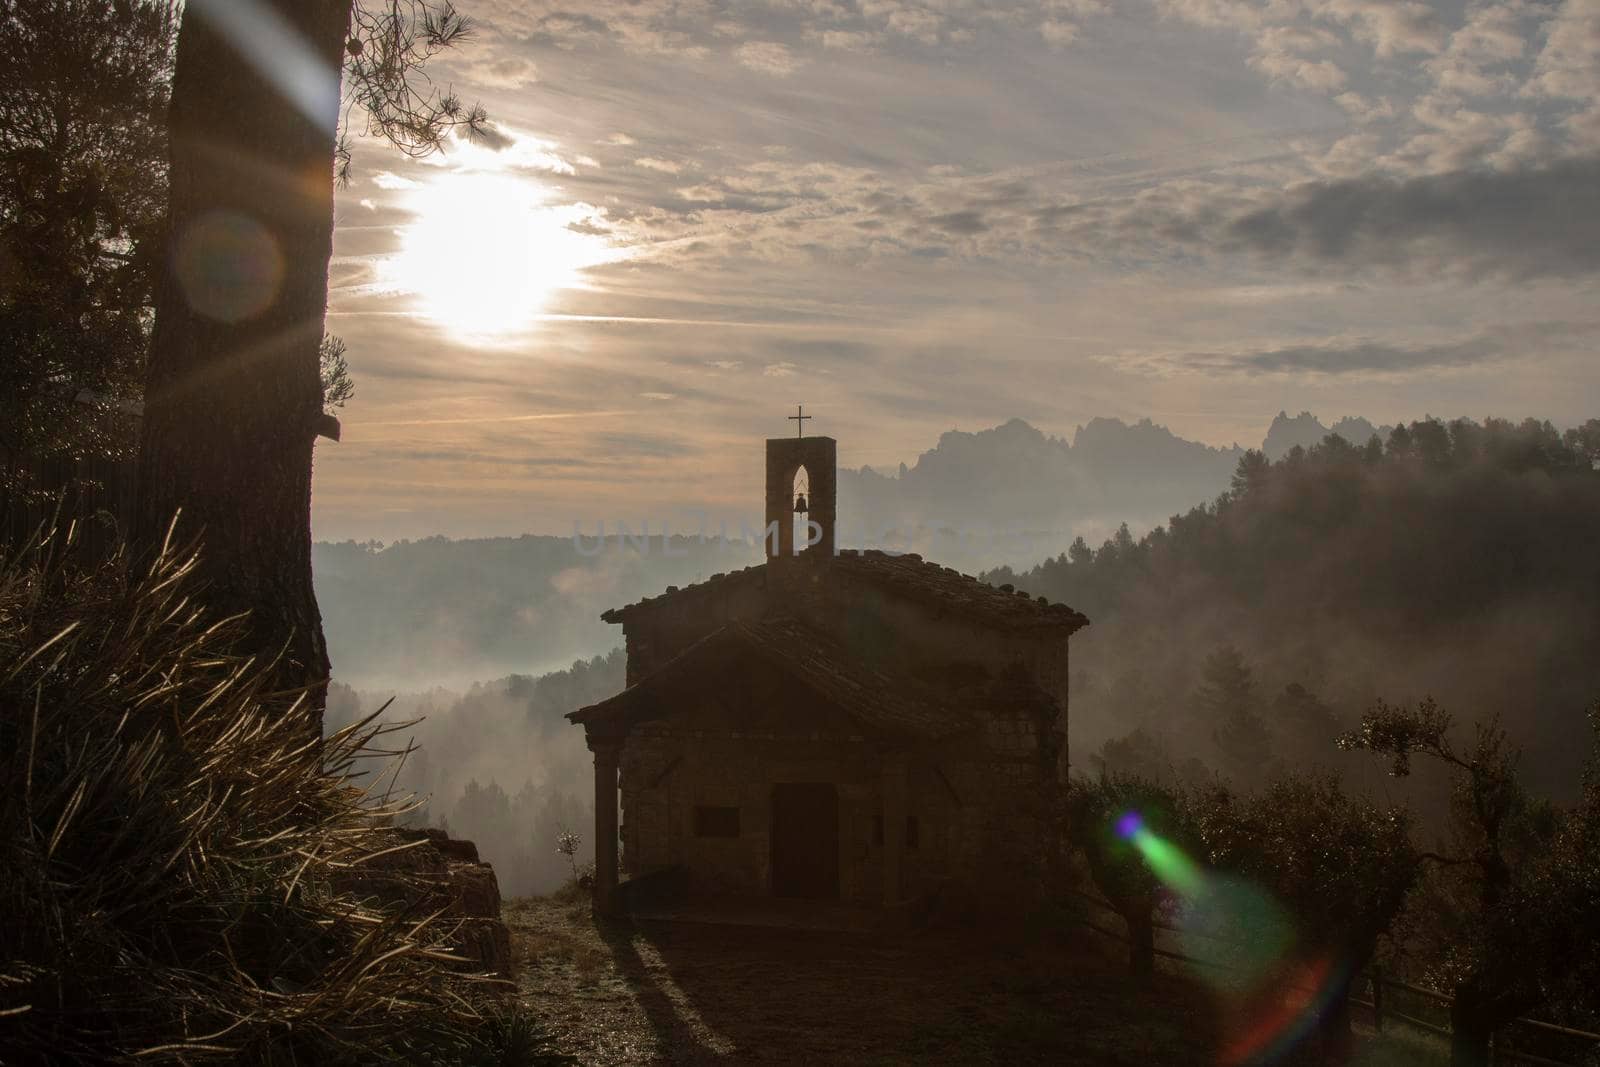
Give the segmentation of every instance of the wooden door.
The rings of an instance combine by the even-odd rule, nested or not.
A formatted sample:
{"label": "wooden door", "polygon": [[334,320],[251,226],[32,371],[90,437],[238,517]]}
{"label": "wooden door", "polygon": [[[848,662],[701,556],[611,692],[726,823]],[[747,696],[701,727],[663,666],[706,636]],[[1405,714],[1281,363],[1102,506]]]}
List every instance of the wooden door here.
{"label": "wooden door", "polygon": [[839,895],[839,826],[837,789],[830,783],[780,783],[773,786],[771,848],[772,891],[774,896],[807,899],[836,899]]}

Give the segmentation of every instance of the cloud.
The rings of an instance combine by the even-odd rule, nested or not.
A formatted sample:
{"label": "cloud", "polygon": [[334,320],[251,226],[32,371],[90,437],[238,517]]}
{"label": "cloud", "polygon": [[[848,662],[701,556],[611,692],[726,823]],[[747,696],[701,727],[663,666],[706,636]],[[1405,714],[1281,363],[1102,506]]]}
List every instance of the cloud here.
{"label": "cloud", "polygon": [[[1370,47],[1375,58],[1388,59],[1421,53],[1435,55],[1444,49],[1448,34],[1436,11],[1421,0],[1155,0],[1160,13],[1205,27],[1234,30],[1252,42],[1251,66],[1275,82],[1330,94],[1343,90],[1351,78],[1346,63],[1324,53],[1338,48],[1350,53],[1342,29],[1353,39]],[[1361,100],[1357,94],[1348,103]]]}
{"label": "cloud", "polygon": [[1394,103],[1386,98],[1365,96],[1355,91],[1346,91],[1335,96],[1334,101],[1355,121],[1363,124],[1391,118],[1395,113]]}
{"label": "cloud", "polygon": [[618,454],[664,458],[680,457],[698,452],[701,448],[680,437],[670,435],[621,432],[600,433],[596,439],[601,448],[602,453],[613,457]]}
{"label": "cloud", "polygon": [[1380,59],[1406,53],[1436,53],[1445,46],[1445,29],[1434,10],[1421,0],[1324,0],[1319,9],[1312,5],[1320,16],[1348,25],[1357,37],[1372,44]]}
{"label": "cloud", "polygon": [[1380,175],[1307,183],[1273,202],[1209,227],[1203,217],[1192,218],[1206,241],[1255,252],[1266,258],[1296,260],[1305,265],[1379,266],[1515,279],[1585,276],[1600,270],[1600,157],[1565,159],[1545,166],[1500,171],[1464,170],[1399,180]]}
{"label": "cloud", "polygon": [[985,232],[990,228],[980,212],[973,210],[963,210],[935,216],[929,220],[935,227],[951,234],[962,235],[970,235]]}
{"label": "cloud", "polygon": [[560,1],[543,3],[526,0],[476,0],[473,14],[510,36],[548,43],[567,51],[597,48],[611,41],[632,55],[659,55],[693,59],[705,56],[709,50],[696,41],[695,29],[709,21],[697,4],[681,5],[674,0],[591,0],[565,8]]}
{"label": "cloud", "polygon": [[556,143],[498,122],[474,131],[458,128],[441,142],[440,149],[416,160],[426,166],[457,171],[524,171],[571,175],[575,173],[571,164],[556,153]]}
{"label": "cloud", "polygon": [[539,81],[537,64],[529,57],[518,55],[508,55],[491,61],[475,63],[470,68],[470,76],[473,81],[490,88],[512,90],[524,88]]}
{"label": "cloud", "polygon": [[495,152],[503,152],[515,146],[517,142],[515,137],[490,123],[486,123],[469,133],[473,142],[488,148]]}
{"label": "cloud", "polygon": [[641,157],[633,161],[634,166],[667,174],[675,175],[683,171],[683,166],[679,162],[653,157]]}
{"label": "cloud", "polygon": [[1039,26],[1041,36],[1052,49],[1061,49],[1073,42],[1079,35],[1079,28],[1073,23],[1058,19],[1046,19]]}
{"label": "cloud", "polygon": [[1134,353],[1102,360],[1121,367],[1160,375],[1236,373],[1247,375],[1279,374],[1324,377],[1381,378],[1458,370],[1537,357],[1591,344],[1600,322],[1549,321],[1501,324],[1466,337],[1436,341],[1408,342],[1362,338],[1336,339],[1314,344],[1297,344],[1233,351]]}
{"label": "cloud", "polygon": [[1078,17],[1086,17],[1107,14],[1110,9],[1110,0],[1045,0],[1040,6],[1046,10],[1066,13]]}
{"label": "cloud", "polygon": [[1564,122],[1574,145],[1583,150],[1600,153],[1600,99],[1594,104],[1584,110],[1569,116]]}
{"label": "cloud", "polygon": [[1557,14],[1548,24],[1545,44],[1536,61],[1533,73],[1526,86],[1527,93],[1549,97],[1593,100],[1600,95],[1600,3],[1595,0],[1566,0]]}
{"label": "cloud", "polygon": [[784,44],[767,41],[754,41],[740,45],[735,52],[735,56],[742,65],[754,70],[780,77],[787,77],[801,65],[801,61]]}
{"label": "cloud", "polygon": [[1275,80],[1305,88],[1327,92],[1342,88],[1346,82],[1345,72],[1330,60],[1313,60],[1299,56],[1281,52],[1258,54],[1251,58],[1251,65]]}
{"label": "cloud", "polygon": [[1486,336],[1435,344],[1403,345],[1363,339],[1347,343],[1291,346],[1233,354],[1202,353],[1184,357],[1184,361],[1196,367],[1239,370],[1249,373],[1298,372],[1329,375],[1369,372],[1398,372],[1466,366],[1506,357],[1509,353],[1500,341]]}
{"label": "cloud", "polygon": [[726,194],[721,190],[711,186],[702,184],[693,186],[681,187],[675,190],[676,195],[685,200],[693,202],[716,203],[726,200]]}
{"label": "cloud", "polygon": [[413,180],[393,173],[389,171],[380,171],[373,175],[371,181],[381,189],[388,190],[401,190],[418,188],[419,184]]}
{"label": "cloud", "polygon": [[1489,4],[1469,13],[1467,21],[1451,35],[1447,50],[1423,64],[1438,91],[1469,96],[1485,96],[1509,92],[1516,84],[1516,78],[1508,65],[1525,54],[1528,46],[1520,24],[1521,6],[1513,4]]}
{"label": "cloud", "polygon": [[[1041,248],[1068,247],[1078,254],[1133,262],[1196,253],[1215,263],[1250,256],[1260,265],[1359,278],[1379,274],[1391,280],[1438,282],[1446,278],[1521,282],[1544,278],[1580,279],[1600,272],[1600,155],[1494,169],[1479,167],[1403,178],[1369,171],[1353,177],[1306,181],[1281,191],[1196,181],[1167,182],[1126,198],[1039,200],[1021,210],[1034,221],[1030,239]],[[1017,218],[1008,215],[999,236],[1017,238]]]}
{"label": "cloud", "polygon": [[763,370],[764,377],[788,377],[793,376],[797,373],[796,364],[786,361],[782,361],[766,365]]}
{"label": "cloud", "polygon": [[871,50],[884,39],[881,33],[863,30],[813,29],[807,31],[806,39],[817,41],[826,49],[863,53]]}

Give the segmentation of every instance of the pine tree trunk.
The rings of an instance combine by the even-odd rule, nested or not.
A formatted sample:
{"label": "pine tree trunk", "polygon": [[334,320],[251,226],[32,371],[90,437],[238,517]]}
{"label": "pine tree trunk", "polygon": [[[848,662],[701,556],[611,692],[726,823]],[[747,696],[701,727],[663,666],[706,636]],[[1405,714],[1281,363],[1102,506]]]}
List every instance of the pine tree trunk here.
{"label": "pine tree trunk", "polygon": [[[351,0],[255,0],[232,10],[257,13],[287,29],[314,64],[297,64],[287,49],[252,55],[240,49],[273,45],[268,32],[227,33],[218,18],[235,0],[191,0],[182,17],[170,109],[171,172],[165,267],[159,281],[140,449],[135,539],[148,548],[158,544],[180,508],[179,538],[201,537],[208,606],[221,613],[249,612],[250,650],[268,660],[283,653],[279,674],[285,685],[313,685],[319,707],[329,668],[311,577],[310,501],[312,449],[321,402],[318,350],[327,300],[326,272],[332,246],[332,190],[339,75]],[[302,92],[286,96],[284,77]]]}

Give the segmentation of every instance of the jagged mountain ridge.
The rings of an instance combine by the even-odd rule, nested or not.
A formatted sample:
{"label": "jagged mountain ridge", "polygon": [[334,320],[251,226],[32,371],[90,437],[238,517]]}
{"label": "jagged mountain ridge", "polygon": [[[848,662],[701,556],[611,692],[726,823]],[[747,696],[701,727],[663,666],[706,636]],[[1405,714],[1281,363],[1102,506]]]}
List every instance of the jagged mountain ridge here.
{"label": "jagged mountain ridge", "polygon": [[1099,417],[1077,428],[1071,440],[1047,435],[1019,418],[979,432],[948,431],[912,465],[888,476],[869,467],[839,472],[839,506],[843,541],[871,543],[889,532],[945,530],[960,537],[962,544],[928,545],[929,551],[958,565],[984,558],[1036,558],[1065,535],[1095,536],[1114,529],[1123,520],[1140,527],[1163,521],[1173,512],[1225,490],[1244,448],[1217,448],[1184,439],[1147,419],[1131,424]]}
{"label": "jagged mountain ridge", "polygon": [[1296,446],[1308,448],[1320,443],[1330,434],[1336,434],[1355,445],[1365,445],[1374,435],[1386,440],[1393,426],[1375,426],[1367,419],[1357,416],[1346,416],[1326,427],[1309,410],[1291,418],[1281,409],[1269,428],[1261,450],[1273,461],[1280,459]]}
{"label": "jagged mountain ridge", "polygon": [[[1163,522],[1172,514],[1225,491],[1245,447],[1216,447],[1185,439],[1147,418],[1131,424],[1115,418],[1096,418],[1078,427],[1070,440],[1045,434],[1022,419],[977,432],[948,431],[913,464],[888,475],[870,467],[839,471],[841,543],[894,542],[890,532],[919,541],[935,557],[960,565],[1036,557],[1058,551],[1060,538],[1082,535],[1095,543],[1125,521],[1138,531]],[[1261,445],[1270,457],[1280,457],[1296,445],[1308,447],[1334,432],[1359,445],[1389,429],[1349,415],[1328,426],[1307,411],[1293,418],[1280,411]]]}

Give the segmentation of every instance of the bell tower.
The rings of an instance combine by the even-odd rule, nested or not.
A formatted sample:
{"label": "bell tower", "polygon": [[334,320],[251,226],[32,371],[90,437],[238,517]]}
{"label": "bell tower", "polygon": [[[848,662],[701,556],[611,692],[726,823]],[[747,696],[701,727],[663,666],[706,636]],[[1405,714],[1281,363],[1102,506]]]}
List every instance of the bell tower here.
{"label": "bell tower", "polygon": [[[768,439],[766,443],[766,485],[765,522],[769,530],[776,523],[778,535],[776,545],[770,536],[764,539],[768,558],[791,557],[796,554],[794,516],[799,510],[818,528],[810,534],[817,539],[809,547],[802,542],[798,549],[807,553],[816,552],[823,558],[831,558],[835,554],[836,498],[836,441],[828,437],[803,437],[803,422],[812,418],[797,408],[797,415],[788,417],[797,421],[797,437]],[[796,477],[802,467],[806,470],[808,491],[798,500],[794,491]]]}

